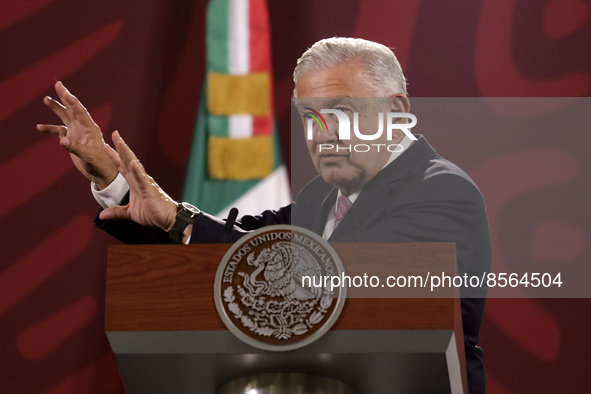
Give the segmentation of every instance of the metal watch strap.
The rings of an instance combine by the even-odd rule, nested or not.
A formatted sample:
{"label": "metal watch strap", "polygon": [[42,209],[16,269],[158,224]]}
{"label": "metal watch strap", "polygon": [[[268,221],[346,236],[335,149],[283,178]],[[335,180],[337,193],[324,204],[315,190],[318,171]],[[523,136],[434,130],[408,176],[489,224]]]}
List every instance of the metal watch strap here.
{"label": "metal watch strap", "polygon": [[178,210],[175,222],[173,226],[169,232],[169,238],[178,243],[182,243],[183,234],[187,226],[192,223],[194,219],[200,212],[197,208],[187,203],[182,202],[178,206]]}

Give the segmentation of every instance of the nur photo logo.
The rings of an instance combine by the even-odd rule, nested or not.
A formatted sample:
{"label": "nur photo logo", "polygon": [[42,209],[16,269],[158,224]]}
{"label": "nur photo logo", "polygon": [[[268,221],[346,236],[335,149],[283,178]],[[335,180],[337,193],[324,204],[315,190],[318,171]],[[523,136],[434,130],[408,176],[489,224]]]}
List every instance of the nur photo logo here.
{"label": "nur photo logo", "polygon": [[[396,143],[386,143],[382,141],[393,141],[395,134],[394,130],[400,130],[412,141],[418,140],[409,130],[417,124],[417,119],[415,115],[405,112],[377,112],[377,130],[367,131],[367,122],[361,121],[360,113],[345,109],[322,109],[318,111],[308,107],[302,107],[305,111],[303,115],[306,131],[306,140],[313,140],[315,133],[326,133],[335,132],[337,139],[342,142],[352,141],[352,134],[355,141],[379,141],[383,143],[358,143],[343,146],[335,143],[319,143],[318,148],[319,152],[331,150],[343,150],[359,152],[367,152],[373,149],[386,149],[391,152],[399,152],[404,148]],[[323,114],[329,114],[332,129],[329,129],[328,123]],[[399,121],[406,118],[406,122]]]}

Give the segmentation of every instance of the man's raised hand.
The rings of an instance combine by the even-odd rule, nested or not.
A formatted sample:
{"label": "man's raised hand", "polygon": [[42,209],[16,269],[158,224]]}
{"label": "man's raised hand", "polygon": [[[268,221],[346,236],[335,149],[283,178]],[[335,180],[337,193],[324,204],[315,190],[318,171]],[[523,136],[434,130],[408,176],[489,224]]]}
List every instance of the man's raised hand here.
{"label": "man's raised hand", "polygon": [[128,205],[107,208],[99,214],[101,220],[131,220],[146,227],[158,227],[168,232],[173,226],[176,219],[178,204],[165,193],[152,178],[148,175],[135,155],[123,140],[116,130],[112,136],[116,151],[107,145],[104,146],[105,151],[116,165],[119,171],[126,179],[130,188],[130,196]]}
{"label": "man's raised hand", "polygon": [[54,87],[62,103],[46,95],[43,101],[61,120],[63,125],[40,124],[36,125],[38,130],[58,137],[60,145],[70,152],[72,160],[77,169],[87,178],[93,182],[99,189],[103,189],[111,183],[117,175],[117,167],[106,152],[104,148],[106,144],[99,126],[95,123],[89,113],[76,97],[71,94],[61,82],[57,82]]}

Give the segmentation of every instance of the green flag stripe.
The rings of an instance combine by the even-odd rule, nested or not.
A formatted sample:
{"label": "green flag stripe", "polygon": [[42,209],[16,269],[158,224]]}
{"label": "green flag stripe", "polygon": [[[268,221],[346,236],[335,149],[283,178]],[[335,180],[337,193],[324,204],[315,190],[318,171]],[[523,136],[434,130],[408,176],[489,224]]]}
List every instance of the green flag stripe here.
{"label": "green flag stripe", "polygon": [[208,72],[229,73],[228,56],[228,38],[229,0],[211,0],[208,6],[206,21],[206,68]]}
{"label": "green flag stripe", "polygon": [[[206,49],[206,72],[229,73],[228,41],[229,37],[228,32],[229,28],[228,24],[229,14],[230,0],[211,0],[208,6],[206,22],[207,26]],[[223,117],[213,116],[205,112],[199,115],[207,118],[207,132],[213,135],[223,137],[229,137],[229,121],[227,117]],[[202,102],[205,98],[206,97],[202,97]]]}
{"label": "green flag stripe", "polygon": [[207,131],[209,135],[221,137],[225,137],[230,138],[229,131],[229,118],[226,116],[217,116],[209,114],[207,116],[207,125],[208,129]]}

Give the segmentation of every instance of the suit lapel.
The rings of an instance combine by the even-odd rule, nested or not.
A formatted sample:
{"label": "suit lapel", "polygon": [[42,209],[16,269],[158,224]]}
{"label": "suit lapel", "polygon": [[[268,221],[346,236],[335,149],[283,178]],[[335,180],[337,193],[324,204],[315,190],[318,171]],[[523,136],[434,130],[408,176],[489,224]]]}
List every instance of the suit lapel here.
{"label": "suit lapel", "polygon": [[322,202],[320,208],[319,214],[315,216],[312,230],[318,234],[322,236],[330,209],[333,209],[337,196],[337,189],[333,188],[325,197]]}
{"label": "suit lapel", "polygon": [[301,195],[297,199],[296,207],[292,213],[292,224],[306,228],[322,236],[326,222],[326,219],[330,209],[334,206],[338,190],[331,185],[327,184],[320,177],[316,177],[307,187],[314,189],[304,193],[307,197],[303,199]]}
{"label": "suit lapel", "polygon": [[[385,209],[390,199],[395,198],[395,194],[404,189],[404,184],[424,172],[424,168],[429,159],[435,156],[435,152],[423,136],[419,136],[418,141],[369,181],[366,185],[337,228],[328,240],[334,242],[344,241],[349,242],[359,241],[356,238],[359,232],[370,223],[382,218]],[[336,191],[331,203],[336,202]],[[324,214],[324,224],[326,219]]]}

